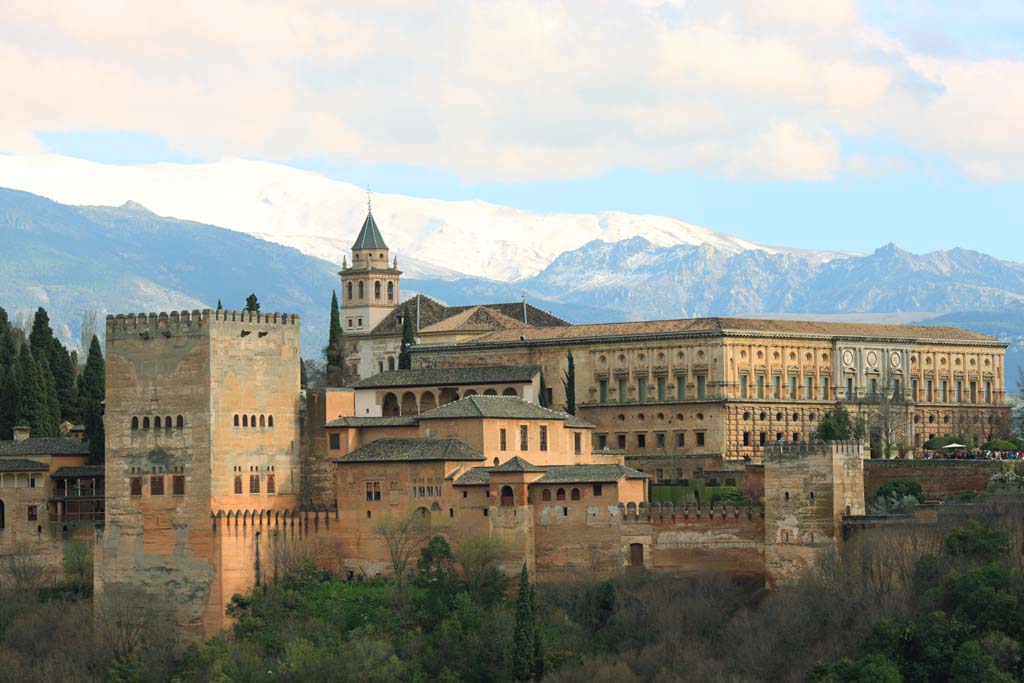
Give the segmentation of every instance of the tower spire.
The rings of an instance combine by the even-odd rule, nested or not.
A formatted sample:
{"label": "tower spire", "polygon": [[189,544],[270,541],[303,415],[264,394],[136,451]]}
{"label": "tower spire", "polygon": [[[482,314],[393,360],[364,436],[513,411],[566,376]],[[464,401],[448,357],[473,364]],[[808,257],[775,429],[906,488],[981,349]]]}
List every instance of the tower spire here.
{"label": "tower spire", "polygon": [[371,188],[367,185],[367,207],[368,215],[372,215],[372,192]]}

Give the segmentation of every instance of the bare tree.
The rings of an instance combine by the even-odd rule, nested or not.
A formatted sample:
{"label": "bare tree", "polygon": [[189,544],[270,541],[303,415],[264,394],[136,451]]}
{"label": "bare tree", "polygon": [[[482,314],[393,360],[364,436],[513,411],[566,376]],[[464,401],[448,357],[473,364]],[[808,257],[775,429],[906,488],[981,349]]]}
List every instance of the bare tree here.
{"label": "bare tree", "polygon": [[83,313],[80,332],[80,338],[79,347],[80,351],[79,358],[83,361],[87,358],[92,338],[96,335],[98,327],[98,312],[94,309],[88,309]]}
{"label": "bare tree", "polygon": [[909,446],[908,429],[910,422],[910,411],[901,387],[887,379],[876,394],[865,396],[859,403],[859,413],[865,417],[866,425],[870,435],[878,435],[883,449],[883,457],[888,458],[892,456],[894,450],[903,451]]}
{"label": "bare tree", "polygon": [[148,593],[139,587],[115,584],[106,586],[96,595],[95,606],[94,634],[97,646],[112,661],[133,657],[153,665],[161,662],[169,667],[178,651],[176,616],[168,601]]}
{"label": "bare tree", "polygon": [[401,582],[410,562],[432,534],[429,512],[424,508],[417,508],[397,517],[386,515],[377,526],[376,533],[383,538],[386,544],[396,581]]}
{"label": "bare tree", "polygon": [[0,567],[5,583],[16,591],[21,592],[33,591],[41,587],[45,580],[47,564],[38,553],[34,553],[31,547],[19,542],[10,553],[0,557]]}

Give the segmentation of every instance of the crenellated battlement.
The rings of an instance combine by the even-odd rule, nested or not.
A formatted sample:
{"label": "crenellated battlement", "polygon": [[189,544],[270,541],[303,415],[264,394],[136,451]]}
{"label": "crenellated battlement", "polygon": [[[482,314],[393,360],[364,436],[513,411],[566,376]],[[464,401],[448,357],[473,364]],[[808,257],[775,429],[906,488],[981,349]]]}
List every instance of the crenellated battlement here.
{"label": "crenellated battlement", "polygon": [[849,456],[863,456],[863,445],[860,441],[850,440],[846,441],[777,442],[764,445],[763,458],[765,462],[781,463],[785,460],[793,460],[810,457]]}
{"label": "crenellated battlement", "polygon": [[191,334],[208,334],[211,326],[225,324],[275,325],[299,327],[300,320],[298,314],[219,310],[206,309],[202,310],[110,315],[106,316],[106,339],[150,338],[159,335],[167,336]]}
{"label": "crenellated battlement", "polygon": [[619,514],[624,522],[641,522],[645,523],[686,520],[696,520],[755,521],[760,522],[764,517],[764,507],[758,504],[740,505],[725,503],[659,503],[618,503]]}

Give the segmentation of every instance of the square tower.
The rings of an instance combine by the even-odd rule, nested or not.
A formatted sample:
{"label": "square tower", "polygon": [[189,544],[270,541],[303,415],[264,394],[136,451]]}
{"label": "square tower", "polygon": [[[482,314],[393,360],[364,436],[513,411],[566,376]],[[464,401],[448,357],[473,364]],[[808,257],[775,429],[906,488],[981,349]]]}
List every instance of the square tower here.
{"label": "square tower", "polygon": [[158,593],[174,603],[183,632],[210,636],[224,625],[224,608],[233,591],[252,585],[244,555],[228,557],[211,521],[223,511],[289,510],[298,507],[299,471],[299,318],[294,315],[205,310],[190,312],[108,316],[106,323],[106,526],[98,546],[95,577],[98,596],[107,585],[126,584]]}
{"label": "square tower", "polygon": [[352,248],[352,266],[348,266],[344,260],[339,274],[342,282],[341,321],[345,334],[367,334],[393,310],[400,300],[400,272],[397,268],[397,257],[389,266],[389,251],[378,228],[370,209]]}

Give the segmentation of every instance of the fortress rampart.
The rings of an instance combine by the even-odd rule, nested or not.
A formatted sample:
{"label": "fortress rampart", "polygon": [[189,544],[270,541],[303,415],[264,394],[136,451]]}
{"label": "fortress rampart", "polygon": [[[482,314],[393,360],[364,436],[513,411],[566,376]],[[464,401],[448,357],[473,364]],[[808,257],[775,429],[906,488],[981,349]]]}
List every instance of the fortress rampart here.
{"label": "fortress rampart", "polygon": [[300,320],[298,314],[278,313],[270,313],[205,309],[203,310],[108,315],[106,319],[106,339],[128,339],[146,335],[205,334],[212,325],[225,326],[234,324],[240,328],[246,325],[273,326],[299,326]]}

